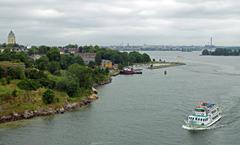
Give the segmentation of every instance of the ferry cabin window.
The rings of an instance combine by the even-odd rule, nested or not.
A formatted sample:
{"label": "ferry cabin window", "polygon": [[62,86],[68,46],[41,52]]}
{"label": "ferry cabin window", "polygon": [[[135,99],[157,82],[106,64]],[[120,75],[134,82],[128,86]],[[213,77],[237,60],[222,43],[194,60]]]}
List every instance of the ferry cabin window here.
{"label": "ferry cabin window", "polygon": [[218,116],[217,114],[214,118],[213,116],[213,120],[217,118]]}
{"label": "ferry cabin window", "polygon": [[214,110],[213,109],[212,114],[216,112],[216,110]]}
{"label": "ferry cabin window", "polygon": [[189,120],[194,120],[194,118],[193,117],[189,117]]}

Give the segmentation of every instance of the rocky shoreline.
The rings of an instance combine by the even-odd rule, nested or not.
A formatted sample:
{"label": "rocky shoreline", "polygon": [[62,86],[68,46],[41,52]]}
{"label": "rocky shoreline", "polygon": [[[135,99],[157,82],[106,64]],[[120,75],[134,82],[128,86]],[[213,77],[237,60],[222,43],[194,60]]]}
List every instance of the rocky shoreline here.
{"label": "rocky shoreline", "polygon": [[91,95],[79,102],[69,103],[64,104],[63,107],[55,109],[50,107],[46,108],[42,108],[37,110],[25,110],[24,112],[18,113],[13,112],[13,113],[8,115],[2,116],[0,116],[0,123],[4,123],[9,122],[20,120],[29,119],[36,117],[43,116],[47,116],[57,114],[62,114],[65,112],[74,110],[78,108],[90,105],[93,101],[98,99],[98,96],[94,93],[91,94]]}
{"label": "rocky shoreline", "polygon": [[97,84],[94,84],[93,87],[96,88],[100,86],[102,86],[108,84],[112,82],[112,78],[110,76],[107,80]]}
{"label": "rocky shoreline", "polygon": [[95,88],[96,87],[108,84],[112,82],[112,78],[110,76],[109,79],[98,84],[93,85],[94,88],[93,88],[92,94],[79,102],[69,103],[70,102],[65,103],[62,107],[58,108],[54,108],[50,107],[46,108],[42,108],[35,110],[25,110],[25,111],[20,113],[16,113],[14,112],[8,115],[0,116],[0,124],[14,121],[29,119],[42,116],[46,116],[58,114],[62,114],[65,112],[71,111],[76,109],[90,105],[91,103],[99,98],[97,95],[97,91]]}

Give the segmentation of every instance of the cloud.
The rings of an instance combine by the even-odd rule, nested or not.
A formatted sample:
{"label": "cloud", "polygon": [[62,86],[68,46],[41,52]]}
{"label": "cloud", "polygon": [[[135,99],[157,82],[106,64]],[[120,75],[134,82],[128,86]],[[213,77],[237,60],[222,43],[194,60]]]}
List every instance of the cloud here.
{"label": "cloud", "polygon": [[107,45],[124,43],[141,44],[147,43],[154,44],[203,45],[207,43],[210,37],[215,37],[215,42],[219,45],[240,45],[240,21],[240,2],[233,0],[143,0],[55,0],[43,0],[39,1],[33,0],[0,0],[0,42],[4,42],[9,31],[13,29],[16,34],[18,43],[41,45],[39,44],[58,45],[62,45],[70,43],[87,44],[94,43],[92,44]]}
{"label": "cloud", "polygon": [[58,18],[65,15],[64,14],[64,13],[61,12],[57,10],[53,9],[35,9],[37,10],[33,10],[33,14],[35,17],[44,18]]}

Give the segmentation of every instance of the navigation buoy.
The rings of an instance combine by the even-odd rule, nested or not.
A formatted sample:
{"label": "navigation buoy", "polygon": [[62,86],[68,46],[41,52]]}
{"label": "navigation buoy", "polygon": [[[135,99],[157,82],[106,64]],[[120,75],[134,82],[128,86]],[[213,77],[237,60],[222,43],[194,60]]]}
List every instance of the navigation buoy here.
{"label": "navigation buoy", "polygon": [[167,71],[165,69],[164,74],[165,75],[167,75]]}

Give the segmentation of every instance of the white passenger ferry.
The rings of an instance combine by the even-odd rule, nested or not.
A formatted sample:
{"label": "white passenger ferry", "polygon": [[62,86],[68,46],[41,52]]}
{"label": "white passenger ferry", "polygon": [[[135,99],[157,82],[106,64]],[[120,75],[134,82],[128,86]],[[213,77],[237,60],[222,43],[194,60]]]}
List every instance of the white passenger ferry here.
{"label": "white passenger ferry", "polygon": [[185,122],[186,124],[182,126],[184,129],[191,130],[204,130],[209,128],[207,127],[209,127],[215,123],[219,120],[222,118],[220,117],[222,117],[220,108],[215,104],[207,103],[203,102],[199,104],[201,105],[195,107],[194,112],[193,114],[188,116],[188,118]]}

